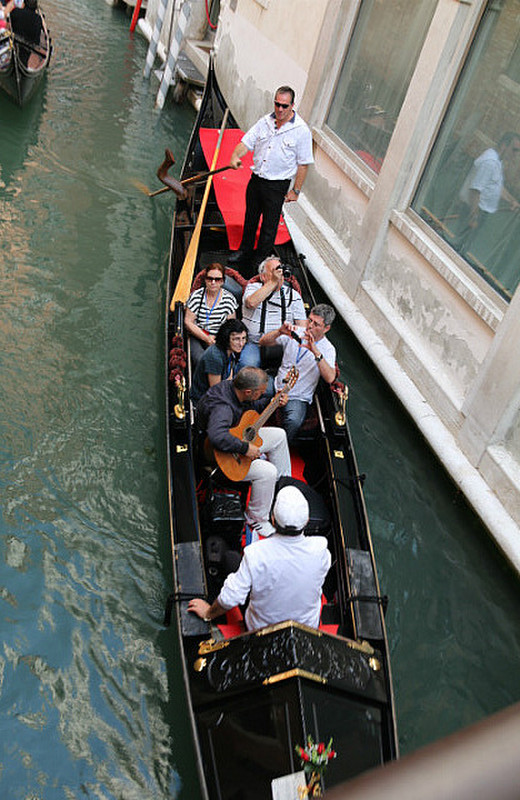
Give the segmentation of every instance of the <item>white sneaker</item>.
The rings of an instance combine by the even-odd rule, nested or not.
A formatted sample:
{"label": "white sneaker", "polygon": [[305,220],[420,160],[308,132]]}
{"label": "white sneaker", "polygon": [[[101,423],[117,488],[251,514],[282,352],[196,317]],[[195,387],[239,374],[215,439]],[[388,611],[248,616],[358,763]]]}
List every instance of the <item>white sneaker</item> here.
{"label": "white sneaker", "polygon": [[271,523],[267,521],[263,522],[254,522],[256,523],[246,522],[246,545],[258,541],[260,537],[267,538],[271,536],[275,531],[275,529]]}

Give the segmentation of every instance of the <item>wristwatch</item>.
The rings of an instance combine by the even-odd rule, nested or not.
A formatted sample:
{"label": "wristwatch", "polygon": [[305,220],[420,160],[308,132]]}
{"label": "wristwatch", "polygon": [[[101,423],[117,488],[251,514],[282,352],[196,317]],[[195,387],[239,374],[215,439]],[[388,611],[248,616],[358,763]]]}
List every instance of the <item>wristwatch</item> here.
{"label": "wristwatch", "polygon": [[292,191],[298,196],[300,194],[301,190],[299,189],[297,189],[293,187],[293,190]]}
{"label": "wristwatch", "polygon": [[315,356],[315,359],[318,364],[323,358],[323,354],[321,353],[317,356]]}

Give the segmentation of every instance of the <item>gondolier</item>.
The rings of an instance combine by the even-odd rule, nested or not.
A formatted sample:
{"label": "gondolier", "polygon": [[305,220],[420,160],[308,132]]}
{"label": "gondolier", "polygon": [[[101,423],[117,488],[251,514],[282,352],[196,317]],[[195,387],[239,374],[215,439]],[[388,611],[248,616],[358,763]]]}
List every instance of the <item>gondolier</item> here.
{"label": "gondolier", "polygon": [[243,234],[239,250],[229,257],[228,263],[245,265],[252,260],[258,223],[262,215],[262,223],[254,261],[259,262],[272,252],[283,203],[297,201],[307,173],[308,165],[313,163],[312,138],[309,128],[294,109],[294,90],[287,86],[282,86],[276,92],[274,100],[274,111],[261,118],[242,138],[231,155],[230,166],[236,170],[242,165],[241,158],[249,151],[253,151],[253,170],[246,192],[246,207]]}

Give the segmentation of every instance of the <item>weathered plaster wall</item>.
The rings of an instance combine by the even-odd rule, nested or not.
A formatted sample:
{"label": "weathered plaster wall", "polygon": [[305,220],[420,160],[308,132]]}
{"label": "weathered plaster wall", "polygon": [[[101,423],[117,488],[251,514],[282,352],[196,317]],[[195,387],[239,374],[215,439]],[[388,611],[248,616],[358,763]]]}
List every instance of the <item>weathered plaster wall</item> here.
{"label": "weathered plaster wall", "polygon": [[267,9],[255,0],[241,0],[238,4],[227,1],[222,3],[218,34],[214,44],[217,51],[216,68],[219,85],[232,107],[233,114],[243,128],[248,128],[263,114],[272,109],[273,92],[281,84],[291,85],[296,93],[296,107],[303,94],[316,42],[316,32],[319,28],[327,4],[326,0],[300,0],[288,10],[289,3],[271,2]]}
{"label": "weathered plaster wall", "polygon": [[273,90],[282,83],[292,84],[313,131],[315,165],[309,172],[301,199],[287,210],[302,237],[301,250],[316,254],[316,274],[325,286],[335,286],[333,299],[406,406],[442,460],[507,553],[509,546],[520,560],[520,360],[517,353],[520,330],[520,296],[509,306],[464,262],[436,241],[408,209],[486,0],[469,3],[437,0],[436,12],[379,176],[372,175],[327,129],[325,122],[334,77],[338,72],[348,37],[344,27],[354,24],[357,0],[301,0],[289,16],[285,0],[269,0],[265,5],[255,0],[223,0],[216,61],[218,81],[240,126],[247,128],[272,107]]}
{"label": "weathered plaster wall", "polygon": [[439,384],[439,390],[446,392],[456,406],[460,409],[467,390],[473,384],[492,337],[486,326],[448,285],[442,282],[426,261],[418,257],[416,249],[397,231],[391,226],[379,264],[379,268],[372,271],[371,279],[390,307],[395,326],[401,330],[403,336],[421,355],[422,361],[427,361]]}

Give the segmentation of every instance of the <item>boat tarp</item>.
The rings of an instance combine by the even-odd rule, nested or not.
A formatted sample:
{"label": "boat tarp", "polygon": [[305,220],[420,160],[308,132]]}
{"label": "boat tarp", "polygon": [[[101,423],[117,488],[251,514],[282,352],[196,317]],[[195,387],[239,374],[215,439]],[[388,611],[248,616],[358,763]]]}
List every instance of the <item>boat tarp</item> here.
{"label": "boat tarp", "polygon": [[[239,248],[242,236],[245,208],[245,196],[247,184],[251,173],[252,162],[252,155],[249,151],[242,159],[242,168],[235,170],[229,170],[213,177],[213,184],[219,208],[224,218],[230,249],[235,250]],[[224,131],[223,137],[217,163],[214,168],[218,168],[229,164],[231,155],[235,147],[244,134],[240,129],[234,128]],[[219,134],[218,129],[200,128],[200,141],[207,164],[211,165]],[[281,245],[289,241],[290,237],[284,221],[281,216],[275,244]]]}

